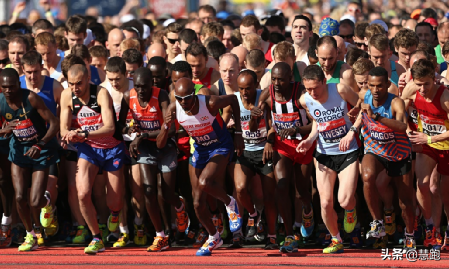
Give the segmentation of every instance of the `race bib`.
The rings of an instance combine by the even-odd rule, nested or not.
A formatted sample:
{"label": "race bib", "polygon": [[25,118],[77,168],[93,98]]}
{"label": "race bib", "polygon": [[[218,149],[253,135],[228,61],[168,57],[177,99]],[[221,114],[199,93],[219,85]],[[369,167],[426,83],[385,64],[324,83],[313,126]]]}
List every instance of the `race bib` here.
{"label": "race bib", "polygon": [[36,139],[37,139],[38,135],[37,131],[34,126],[30,119],[24,119],[26,120],[19,121],[19,123],[15,128],[13,131],[14,135],[17,137],[19,141],[30,141]]}
{"label": "race bib", "polygon": [[242,130],[242,137],[244,141],[245,144],[258,144],[266,140],[267,139],[267,135],[266,124],[264,119],[261,119],[258,128],[255,132],[251,132],[249,126],[249,122],[247,121],[243,121],[241,122]]}
{"label": "race bib", "polygon": [[445,121],[442,119],[434,119],[427,117],[423,115],[419,115],[422,122],[422,132],[426,134],[426,135],[433,136],[441,134],[446,132],[447,130],[446,126],[445,125]]}
{"label": "race bib", "polygon": [[[292,112],[294,113],[277,114],[273,114],[273,125],[277,133],[282,130],[292,128],[296,126],[301,127],[299,116],[297,112]],[[302,138],[300,134],[296,132],[296,139],[301,140]],[[294,139],[289,136],[288,139]]]}
{"label": "race bib", "polygon": [[188,131],[188,133],[194,140],[196,144],[203,146],[208,146],[219,141],[216,134],[211,125],[209,125],[202,128],[200,128],[193,130]]}
{"label": "race bib", "polygon": [[138,121],[139,126],[142,131],[145,132],[152,132],[157,131],[161,129],[161,124],[158,118],[157,117],[149,116],[151,117],[142,116]]}
{"label": "race bib", "polygon": [[386,144],[394,143],[396,142],[395,137],[393,130],[383,125],[377,124],[369,123],[368,128],[369,128],[370,136],[373,140],[379,144],[383,145]]}
{"label": "race bib", "polygon": [[339,143],[343,137],[347,134],[349,130],[346,124],[346,122],[344,118],[339,118],[341,119],[338,119],[326,122],[317,123],[319,133],[326,143]]}

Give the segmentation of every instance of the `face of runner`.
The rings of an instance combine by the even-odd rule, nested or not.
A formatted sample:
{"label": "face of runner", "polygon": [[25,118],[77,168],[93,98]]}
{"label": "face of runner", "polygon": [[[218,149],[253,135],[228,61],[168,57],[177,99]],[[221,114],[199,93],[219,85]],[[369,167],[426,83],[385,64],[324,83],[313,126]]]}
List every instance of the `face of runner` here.
{"label": "face of runner", "polygon": [[241,74],[243,75],[239,75],[237,80],[238,84],[238,89],[240,93],[241,98],[246,100],[247,102],[254,103],[256,98],[257,93],[256,88],[257,83],[256,85],[252,76],[247,74]]}
{"label": "face of runner", "polygon": [[137,63],[131,63],[133,64],[125,62],[126,68],[126,70],[127,78],[132,79],[134,75],[135,69],[136,71],[139,67]]}
{"label": "face of runner", "polygon": [[85,95],[86,93],[88,94],[89,87],[89,83],[88,74],[84,74],[81,72],[74,73],[69,71],[67,75],[68,75],[68,83],[70,90],[74,93],[76,97],[81,97]]}
{"label": "face of runner", "polygon": [[107,78],[110,82],[113,89],[119,91],[125,90],[127,89],[122,89],[127,86],[127,79],[125,75],[120,72],[112,72],[106,71],[106,76]]}
{"label": "face of runner", "polygon": [[177,102],[179,103],[183,110],[188,111],[192,110],[192,109],[195,104],[194,85],[190,79],[180,78],[175,85],[175,97]]}
{"label": "face of runner", "polygon": [[306,90],[313,99],[318,100],[323,96],[326,89],[326,80],[322,81],[316,80],[304,80],[303,82]]}
{"label": "face of runner", "polygon": [[188,72],[173,71],[171,76],[172,82],[173,87],[174,87],[179,79],[183,78],[187,78],[191,79],[191,77]]}
{"label": "face of runner", "polygon": [[210,22],[211,22],[215,21],[215,17],[213,13],[211,12],[209,12],[203,9],[201,9],[200,11],[199,9],[198,15],[200,19],[201,20],[206,24]]}
{"label": "face of runner", "polygon": [[442,49],[444,45],[448,40],[449,42],[449,27],[445,27],[447,28],[445,30],[444,28],[437,33],[438,39],[439,44]]}
{"label": "face of runner", "polygon": [[260,82],[265,72],[265,64],[263,64],[258,67],[252,67],[251,65],[247,64],[247,69],[251,70],[255,72],[257,76],[258,82]]}
{"label": "face of runner", "polygon": [[320,64],[324,72],[331,72],[334,68],[337,62],[337,49],[328,44],[324,44],[317,48],[317,49],[316,53]]}
{"label": "face of runner", "polygon": [[396,49],[398,53],[399,61],[403,63],[408,67],[410,66],[410,57],[412,53],[416,51],[417,46],[413,46],[409,48],[400,47]]}
{"label": "face of runner", "polygon": [[154,86],[159,88],[164,89],[166,86],[166,70],[161,67],[163,66],[157,65],[150,65],[149,68],[152,73],[153,81]]}
{"label": "face of runner", "polygon": [[368,86],[373,96],[374,100],[379,102],[384,100],[387,98],[388,94],[388,89],[390,85],[388,78],[383,77],[379,76],[369,76],[368,79]]}
{"label": "face of runner", "polygon": [[418,88],[418,93],[425,98],[427,98],[434,85],[435,79],[436,78],[432,78],[427,77],[423,78],[413,78],[414,83],[415,83]]}
{"label": "face of runner", "polygon": [[151,97],[152,93],[153,80],[151,76],[149,77],[145,77],[142,75],[135,75],[134,78],[134,88],[136,91],[139,99],[145,101],[149,101]]}
{"label": "face of runner", "polygon": [[272,69],[271,78],[271,82],[274,88],[274,90],[278,92],[281,91],[285,92],[289,89],[291,80],[291,74],[288,72],[280,68],[274,68],[276,69]]}
{"label": "face of runner", "polygon": [[367,87],[368,83],[368,73],[369,73],[368,71],[361,75],[354,75],[355,79],[356,82],[359,89],[361,89],[365,87]]}
{"label": "face of runner", "polygon": [[41,77],[42,65],[40,64],[30,65],[24,64],[23,66],[23,70],[27,80],[30,82],[33,87],[38,87],[40,82]]}
{"label": "face of runner", "polygon": [[307,21],[300,19],[298,19],[293,22],[292,26],[291,35],[294,42],[294,44],[298,45],[308,41],[311,36],[313,35],[313,31],[309,31],[309,27]]}
{"label": "face of runner", "polygon": [[233,45],[231,41],[232,31],[231,29],[225,29],[224,31],[223,38],[222,42],[228,50],[232,50],[234,46]]}
{"label": "face of runner", "polygon": [[389,49],[388,48],[384,51],[381,51],[377,49],[373,46],[371,46],[370,50],[369,48],[370,54],[370,58],[373,63],[374,63],[375,67],[381,67],[386,68],[387,64],[389,64],[389,61],[388,61],[391,54]]}
{"label": "face of runner", "polygon": [[169,51],[173,54],[176,55],[180,53],[181,53],[181,51],[178,40],[178,34],[176,33],[169,32],[165,38],[164,36],[164,41],[167,47],[167,51]]}
{"label": "face of runner", "polygon": [[21,59],[26,52],[26,48],[25,44],[14,42],[12,43],[10,43],[8,47],[9,58],[14,67],[19,68],[20,68],[21,64]]}
{"label": "face of runner", "polygon": [[92,57],[91,65],[92,65],[98,69],[103,70],[105,69],[106,64],[107,60],[105,58],[99,57]]}
{"label": "face of runner", "polygon": [[42,57],[42,59],[46,64],[51,63],[54,61],[57,56],[56,52],[57,48],[55,44],[48,43],[47,45],[43,45],[39,44],[36,45],[36,50]]}
{"label": "face of runner", "polygon": [[7,99],[10,99],[17,95],[20,89],[20,87],[19,80],[16,79],[12,77],[0,76],[0,84],[2,92]]}
{"label": "face of runner", "polygon": [[246,35],[252,33],[256,33],[257,35],[257,32],[254,26],[244,27],[246,26],[240,25],[240,31],[242,39],[244,39]]}
{"label": "face of runner", "polygon": [[227,57],[222,58],[219,68],[221,77],[225,85],[235,85],[235,81],[236,83],[237,81],[238,74],[240,70],[238,61],[233,57],[229,56],[225,56]]}
{"label": "face of runner", "polygon": [[83,44],[84,40],[85,39],[87,34],[85,33],[81,33],[77,34],[70,32],[66,32],[65,37],[67,38],[68,42],[69,48],[71,48],[75,45],[79,44]]}
{"label": "face of runner", "polygon": [[190,54],[189,53],[186,57],[187,62],[188,62],[192,69],[193,79],[199,79],[202,74],[205,73],[206,69],[206,67],[207,59],[201,54],[197,56],[194,56]]}
{"label": "face of runner", "polygon": [[420,41],[423,41],[429,43],[427,44],[432,44],[435,38],[435,36],[430,27],[426,26],[419,26],[417,27],[416,28],[416,34],[417,34]]}

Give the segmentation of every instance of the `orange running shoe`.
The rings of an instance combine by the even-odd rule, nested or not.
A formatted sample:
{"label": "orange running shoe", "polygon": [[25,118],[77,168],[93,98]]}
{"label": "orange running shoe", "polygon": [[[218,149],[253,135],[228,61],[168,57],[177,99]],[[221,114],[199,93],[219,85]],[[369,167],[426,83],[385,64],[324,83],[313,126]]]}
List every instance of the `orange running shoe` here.
{"label": "orange running shoe", "polygon": [[153,244],[149,247],[147,249],[148,252],[159,252],[163,250],[169,249],[168,236],[163,237],[159,236],[154,238]]}
{"label": "orange running shoe", "polygon": [[183,209],[181,211],[177,212],[176,211],[177,216],[176,221],[178,232],[183,233],[185,232],[189,225],[189,219],[186,210],[185,202],[183,198],[181,196],[180,199],[183,205]]}

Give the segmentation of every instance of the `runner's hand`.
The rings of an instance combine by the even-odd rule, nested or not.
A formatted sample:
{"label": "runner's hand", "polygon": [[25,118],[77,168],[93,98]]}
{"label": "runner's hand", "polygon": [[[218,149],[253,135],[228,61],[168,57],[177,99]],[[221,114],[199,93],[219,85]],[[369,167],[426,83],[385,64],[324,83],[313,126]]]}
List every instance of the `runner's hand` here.
{"label": "runner's hand", "polygon": [[272,160],[273,152],[273,146],[269,143],[267,142],[265,145],[263,153],[263,159],[262,157],[263,164],[264,164],[269,161]]}
{"label": "runner's hand", "polygon": [[20,120],[16,119],[10,122],[5,121],[3,124],[2,128],[1,133],[5,135],[12,133],[15,128],[19,123],[19,121]]}
{"label": "runner's hand", "polygon": [[234,147],[237,153],[237,156],[241,156],[243,152],[244,148],[244,144],[243,139],[241,134],[235,134],[234,139]]}
{"label": "runner's hand", "polygon": [[263,116],[263,110],[260,108],[255,106],[255,108],[254,106],[251,110],[251,118],[258,118]]}
{"label": "runner's hand", "polygon": [[296,149],[297,152],[302,154],[306,154],[306,153],[311,147],[313,143],[313,141],[308,139],[304,140],[302,140],[298,145]]}
{"label": "runner's hand", "polygon": [[24,155],[25,156],[27,156],[31,158],[32,159],[36,159],[40,157],[40,150],[36,147],[32,146]]}
{"label": "runner's hand", "polygon": [[140,152],[138,148],[143,139],[142,137],[136,137],[131,143],[129,147],[130,154],[135,158],[137,158],[137,155],[141,153]]}
{"label": "runner's hand", "polygon": [[408,136],[412,144],[423,145],[423,144],[427,144],[427,135],[423,133],[419,132],[413,132],[411,135],[409,132]]}
{"label": "runner's hand", "polygon": [[13,12],[16,13],[21,13],[26,7],[26,2],[19,2],[15,7]]}
{"label": "runner's hand", "polygon": [[340,141],[339,146],[339,150],[343,152],[347,151],[349,149],[351,142],[354,138],[355,137],[355,133],[353,131],[349,131]]}
{"label": "runner's hand", "polygon": [[401,93],[404,88],[405,88],[407,83],[406,82],[406,72],[404,72],[399,78],[398,85],[399,93]]}
{"label": "runner's hand", "polygon": [[367,114],[367,116],[373,119],[376,117],[371,108],[370,104],[362,103],[361,108],[363,112]]}
{"label": "runner's hand", "polygon": [[165,118],[165,122],[170,128],[171,126],[171,124],[175,121],[176,117],[176,115],[174,111],[170,113],[168,113],[166,114]]}
{"label": "runner's hand", "polygon": [[295,128],[286,128],[288,129],[284,129],[279,132],[280,140],[283,141],[284,139],[288,139],[289,136],[293,138],[294,135],[295,137],[296,132]]}
{"label": "runner's hand", "polygon": [[140,130],[138,126],[132,125],[134,126],[129,127],[128,130],[127,134],[130,136],[134,133],[140,133]]}
{"label": "runner's hand", "polygon": [[351,122],[355,122],[358,116],[361,109],[361,107],[357,106],[356,106],[352,108],[347,114],[349,118],[349,119]]}

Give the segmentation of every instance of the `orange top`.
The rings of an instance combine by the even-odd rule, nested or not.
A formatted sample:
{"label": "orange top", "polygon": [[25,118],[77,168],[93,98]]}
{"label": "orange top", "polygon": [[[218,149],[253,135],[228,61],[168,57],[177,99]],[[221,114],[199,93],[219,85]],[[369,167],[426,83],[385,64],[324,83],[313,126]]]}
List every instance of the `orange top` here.
{"label": "orange top", "polygon": [[[160,107],[158,98],[160,92],[160,88],[152,87],[152,95],[146,107],[142,107],[139,103],[137,93],[135,89],[131,89],[130,94],[129,107],[132,114],[134,120],[142,133],[149,133],[157,131],[161,129],[161,125],[163,121],[162,111]],[[155,139],[151,139],[149,140],[155,141]]]}

